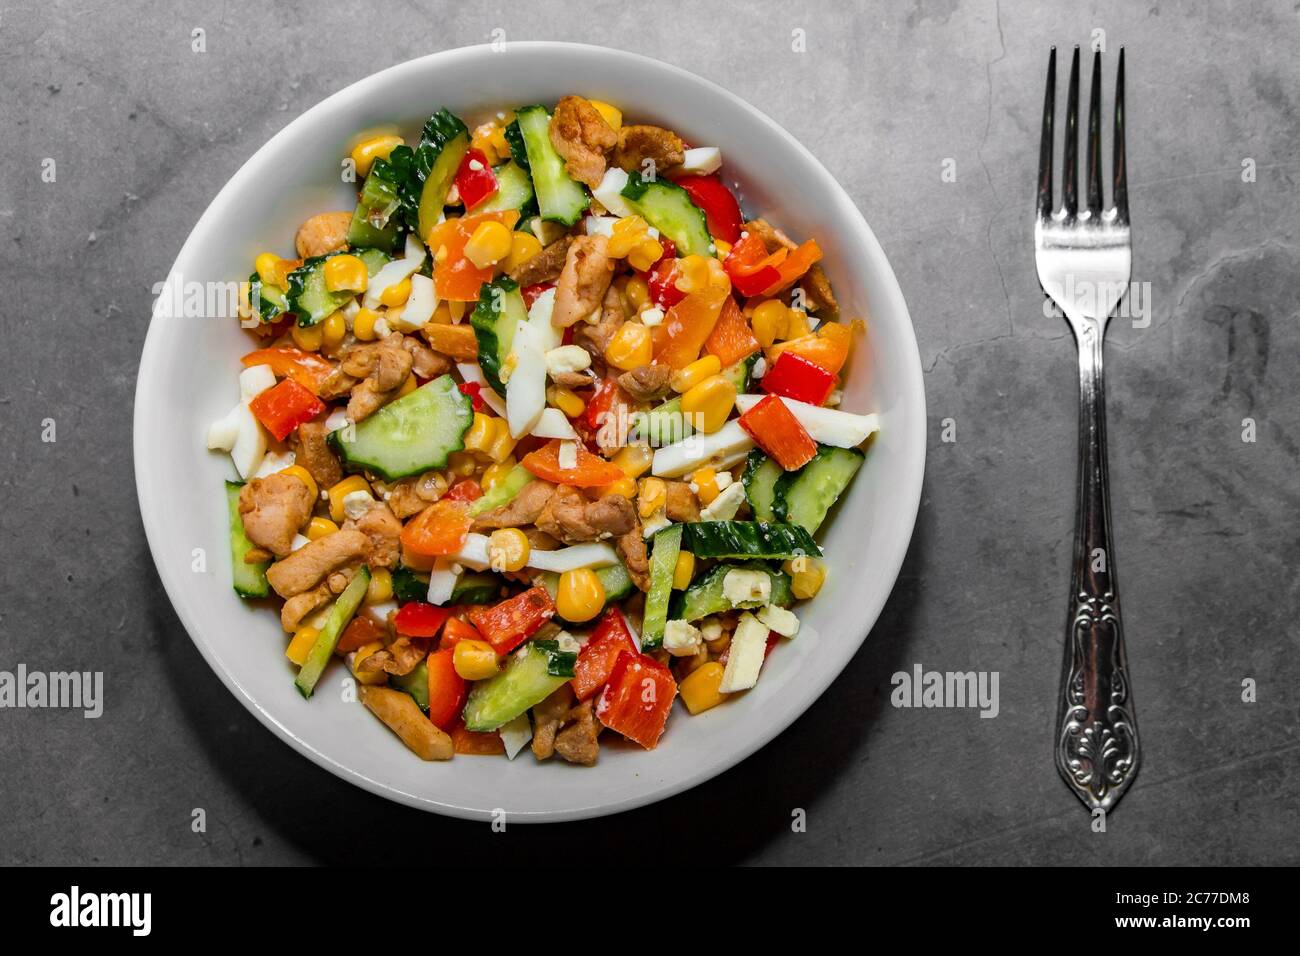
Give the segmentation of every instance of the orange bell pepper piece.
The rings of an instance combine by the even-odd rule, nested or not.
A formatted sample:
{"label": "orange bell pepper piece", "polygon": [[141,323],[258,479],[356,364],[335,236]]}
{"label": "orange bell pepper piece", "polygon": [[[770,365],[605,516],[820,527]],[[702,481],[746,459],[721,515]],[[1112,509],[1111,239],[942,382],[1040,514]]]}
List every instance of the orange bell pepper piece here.
{"label": "orange bell pepper piece", "polygon": [[459,362],[476,361],[478,345],[475,332],[469,324],[456,325],[435,323],[429,323],[422,330],[431,348],[435,351],[446,355]]}
{"label": "orange bell pepper piece", "polygon": [[497,755],[505,753],[504,743],[497,731],[485,732],[471,732],[466,729],[462,719],[452,729],[450,733],[455,753],[463,755]]}
{"label": "orange bell pepper piece", "polygon": [[698,358],[700,350],[713,331],[725,303],[730,297],[729,289],[711,285],[703,290],[689,294],[670,309],[662,324],[664,339],[654,354],[654,362],[661,364],[667,364],[673,368],[683,368]]}
{"label": "orange bell pepper piece", "polygon": [[759,350],[760,344],[753,334],[751,327],[734,300],[729,297],[725,302],[715,326],[704,344],[705,351],[718,357],[723,367],[729,366]]}
{"label": "orange bell pepper piece", "polygon": [[524,456],[520,464],[537,477],[544,480],[583,488],[604,486],[625,476],[622,469],[600,457],[589,452],[578,443],[577,450],[577,465],[573,468],[560,468],[558,456],[561,440],[553,439],[544,446]]}
{"label": "orange bell pepper piece", "polygon": [[436,557],[457,553],[463,545],[474,519],[469,514],[469,502],[443,499],[427,507],[403,527],[400,537],[402,546],[417,556]]}
{"label": "orange bell pepper piece", "polygon": [[852,332],[849,325],[827,321],[814,333],[775,344],[767,352],[769,362],[773,364],[783,351],[790,351],[834,375],[838,374],[847,360],[851,344]]}
{"label": "orange bell pepper piece", "polygon": [[435,258],[433,273],[436,294],[441,299],[470,302],[477,301],[482,284],[492,280],[494,267],[479,268],[464,256],[464,248],[478,226],[484,222],[492,220],[501,222],[509,229],[513,229],[519,217],[517,209],[476,214],[448,219],[432,228],[426,244]]}
{"label": "orange bell pepper piece", "polygon": [[256,350],[242,357],[240,362],[246,367],[261,365],[268,365],[279,378],[290,378],[317,394],[324,381],[334,369],[330,362],[315,354],[291,347],[276,347]]}
{"label": "orange bell pepper piece", "polygon": [[822,258],[823,254],[815,239],[809,239],[795,249],[776,267],[780,278],[763,291],[763,295],[769,297],[791,285],[802,276],[816,263]]}

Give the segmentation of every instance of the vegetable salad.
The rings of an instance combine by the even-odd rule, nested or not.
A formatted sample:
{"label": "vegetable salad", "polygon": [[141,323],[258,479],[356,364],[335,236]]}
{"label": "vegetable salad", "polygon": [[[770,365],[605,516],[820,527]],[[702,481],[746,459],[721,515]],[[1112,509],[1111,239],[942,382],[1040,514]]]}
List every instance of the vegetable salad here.
{"label": "vegetable salad", "polygon": [[839,409],[841,377],[858,323],[842,321],[815,237],[796,242],[763,218],[748,219],[722,177],[720,149],[692,146],[670,129],[628,122],[614,105],[568,95],[555,104],[497,113],[472,129],[445,108],[431,116],[413,146],[392,135],[362,137],[345,161],[359,185],[355,209],[313,215],[297,231],[293,258],[263,252],[250,275],[242,324],[255,341],[239,372],[240,401],[208,431],[208,447],[229,453],[240,479],[226,485],[235,590],[242,598],[276,598],[297,688],[307,698],[336,661],[359,687],[359,699],[423,760],[521,752],[592,766],[603,739],[656,748],[679,696],[689,714],[700,715],[755,685],[773,648],[799,634],[798,602],[815,598],[828,572],[816,535],[858,470],[877,417]]}

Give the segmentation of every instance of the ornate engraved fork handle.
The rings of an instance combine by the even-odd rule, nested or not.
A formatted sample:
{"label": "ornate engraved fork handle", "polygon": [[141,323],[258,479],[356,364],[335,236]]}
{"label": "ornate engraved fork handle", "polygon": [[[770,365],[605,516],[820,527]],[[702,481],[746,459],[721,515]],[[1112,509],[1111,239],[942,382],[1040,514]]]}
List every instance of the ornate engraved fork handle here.
{"label": "ornate engraved fork handle", "polygon": [[1076,538],[1057,730],[1056,763],[1066,782],[1087,807],[1110,809],[1131,783],[1139,766],[1139,743],[1127,667],[1112,546],[1105,427],[1102,335],[1105,327],[1087,318],[1075,324],[1080,374],[1079,465]]}

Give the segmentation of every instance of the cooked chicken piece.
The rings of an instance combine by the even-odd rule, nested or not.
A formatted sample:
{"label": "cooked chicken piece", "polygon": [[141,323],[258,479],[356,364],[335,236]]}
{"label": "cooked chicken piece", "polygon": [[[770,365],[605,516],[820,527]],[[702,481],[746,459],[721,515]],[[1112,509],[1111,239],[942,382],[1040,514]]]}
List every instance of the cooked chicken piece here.
{"label": "cooked chicken piece", "polygon": [[619,537],[616,547],[635,585],[642,591],[648,591],[650,583],[648,558],[641,524],[638,518],[632,529]]}
{"label": "cooked chicken piece", "polygon": [[829,280],[821,264],[816,262],[798,284],[804,289],[807,299],[807,306],[809,311],[834,314],[838,312],[838,305],[833,293]]}
{"label": "cooked chicken piece", "polygon": [[288,598],[313,588],[328,576],[347,565],[361,562],[369,551],[370,541],[365,534],[354,529],[340,530],[310,542],[272,565],[267,572],[268,581],[280,596]]}
{"label": "cooked chicken piece", "polygon": [[781,248],[792,249],[797,248],[797,244],[782,231],[774,227],[761,217],[744,223],[744,232],[757,234],[763,241],[768,253],[773,253]]}
{"label": "cooked chicken piece", "polygon": [[333,594],[341,594],[346,588],[355,574],[355,567],[347,567],[329,574],[326,580],[327,585]]}
{"label": "cooked chicken piece", "polygon": [[572,707],[573,696],[570,684],[566,682],[544,700],[533,707],[534,728],[532,742],[532,750],[537,760],[542,761],[550,758],[554,752],[556,735]]}
{"label": "cooked chicken piece", "polygon": [[413,640],[405,636],[400,636],[392,643],[368,656],[361,662],[358,669],[367,672],[383,671],[391,675],[402,676],[409,674],[429,655],[429,642],[424,640]]}
{"label": "cooked chicken piece", "polygon": [[494,530],[499,528],[522,527],[535,523],[551,498],[555,488],[551,483],[539,480],[534,480],[523,487],[515,497],[504,505],[487,511],[477,516],[470,530],[477,531]]}
{"label": "cooked chicken piece", "polygon": [[274,559],[275,556],[269,551],[260,547],[251,547],[244,555],[244,563],[249,564],[258,564],[268,562]]}
{"label": "cooked chicken piece", "polygon": [[576,488],[566,485],[559,485],[535,521],[539,529],[567,544],[574,544],[607,539],[625,534],[632,528],[636,518],[635,507],[630,500],[620,495],[607,495],[593,501],[588,499]]}
{"label": "cooked chicken piece", "polygon": [[666,481],[666,503],[665,512],[668,519],[675,522],[694,522],[699,520],[699,507],[698,500],[688,483],[679,481]]}
{"label": "cooked chicken piece", "polygon": [[669,381],[673,371],[670,365],[642,365],[618,376],[618,383],[631,398],[639,402],[651,402],[662,398],[669,390]]}
{"label": "cooked chicken piece", "polygon": [[353,213],[340,211],[322,213],[307,219],[300,227],[295,238],[295,245],[299,257],[304,258],[315,257],[346,248],[348,233]]}
{"label": "cooked chicken piece", "polygon": [[588,100],[575,96],[565,96],[557,103],[549,127],[550,140],[555,149],[565,161],[566,170],[571,177],[593,189],[599,186],[606,168],[605,154],[619,142],[619,137]]}
{"label": "cooked chicken piece", "polygon": [[240,490],[238,506],[246,534],[251,542],[278,557],[284,557],[290,553],[294,536],[310,517],[314,503],[311,492],[303,481],[295,476],[276,472],[264,478],[253,478]]}
{"label": "cooked chicken piece", "polygon": [[594,715],[594,700],[586,700],[569,710],[568,719],[569,723],[555,737],[554,750],[566,761],[592,767],[597,761],[599,753],[598,737],[603,727]]}
{"label": "cooked chicken piece", "polygon": [[295,463],[304,466],[320,488],[324,490],[338,483],[342,477],[342,471],[337,458],[327,443],[328,430],[323,422],[307,422],[298,426],[295,453]]}
{"label": "cooked chicken piece", "polygon": [[333,593],[327,584],[323,584],[287,599],[281,609],[281,627],[287,632],[295,632],[305,618],[333,598]]}
{"label": "cooked chicken piece", "polygon": [[400,536],[403,525],[385,502],[377,502],[353,522],[345,522],[343,528],[354,528],[366,535],[370,543],[366,563],[372,568],[387,568],[395,566],[400,554]]}
{"label": "cooked chicken piece", "polygon": [[565,264],[568,250],[573,238],[567,235],[544,247],[539,253],[515,267],[507,273],[522,288],[556,280],[560,276]]}
{"label": "cooked chicken piece", "polygon": [[564,267],[558,280],[551,325],[558,327],[568,327],[588,317],[601,305],[614,273],[615,263],[607,254],[608,238],[601,235],[576,237],[569,246]]}
{"label": "cooked chicken piece", "polygon": [[555,384],[572,389],[586,388],[594,385],[594,376],[590,369],[580,371],[550,372],[550,378]]}
{"label": "cooked chicken piece", "polygon": [[427,380],[433,379],[449,372],[453,363],[450,359],[434,351],[423,341],[417,337],[408,335],[403,338],[402,345],[412,356],[411,371],[421,378]]}
{"label": "cooked chicken piece", "polygon": [[575,330],[573,339],[574,343],[584,348],[592,356],[593,361],[604,362],[604,352],[627,317],[622,295],[612,284],[603,297],[601,316],[596,324],[580,323]]}
{"label": "cooked chicken piece", "polygon": [[530,549],[543,551],[556,549],[561,544],[557,539],[533,526],[523,528],[525,536],[529,539]]}
{"label": "cooked chicken piece", "polygon": [[353,422],[361,422],[394,398],[411,372],[414,357],[404,344],[404,335],[395,332],[370,348],[356,350],[346,357],[339,367],[348,374],[361,379],[363,369],[365,378],[352,389],[347,411],[348,417]]}
{"label": "cooked chicken piece", "polygon": [[391,485],[385,500],[393,514],[398,518],[403,520],[421,511],[429,504],[438,501],[448,490],[448,479],[439,471],[431,470],[418,477],[403,479]]}
{"label": "cooked chicken piece", "polygon": [[[631,125],[622,127],[619,133],[619,140],[613,154],[614,164],[629,172],[635,171],[648,178],[652,172],[656,178],[684,161],[684,143],[674,132],[651,125]],[[647,160],[654,165],[647,166]]]}

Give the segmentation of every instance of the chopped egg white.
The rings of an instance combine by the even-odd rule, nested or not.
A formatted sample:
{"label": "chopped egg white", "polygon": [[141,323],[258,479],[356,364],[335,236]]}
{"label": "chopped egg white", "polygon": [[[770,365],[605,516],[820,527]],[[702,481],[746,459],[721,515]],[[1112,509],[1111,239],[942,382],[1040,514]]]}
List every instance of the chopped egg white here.
{"label": "chopped egg white", "polygon": [[695,175],[707,175],[715,172],[721,167],[722,161],[721,153],[719,147],[695,147],[684,151],[684,159],[679,168],[680,172]]}
{"label": "chopped egg white", "polygon": [[557,458],[558,467],[563,470],[576,469],[578,465],[578,460],[577,445],[576,441],[563,441],[559,447]]}
{"label": "chopped egg white", "polygon": [[734,519],[746,497],[743,484],[736,482],[732,482],[726,486],[708,506],[701,510],[700,519],[704,521],[711,521],[730,520]]}

